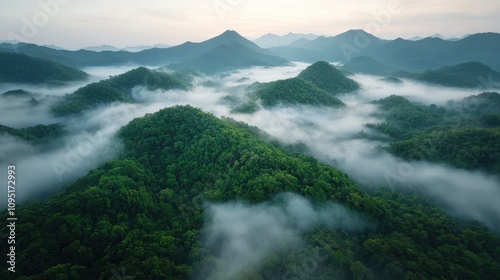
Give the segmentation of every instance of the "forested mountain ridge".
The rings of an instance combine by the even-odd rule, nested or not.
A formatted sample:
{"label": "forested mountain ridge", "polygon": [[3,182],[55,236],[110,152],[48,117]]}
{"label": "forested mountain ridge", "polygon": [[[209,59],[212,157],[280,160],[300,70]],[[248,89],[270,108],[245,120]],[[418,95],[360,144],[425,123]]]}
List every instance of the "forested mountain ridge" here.
{"label": "forested mountain ridge", "polygon": [[348,78],[338,69],[326,62],[320,61],[308,67],[300,73],[297,77],[265,83],[255,83],[248,87],[247,101],[232,110],[236,113],[253,113],[259,109],[259,104],[266,107],[304,105],[333,107],[338,108],[346,105],[334,95],[344,93],[350,93],[360,88],[359,84],[353,80]]}
{"label": "forested mountain ridge", "polygon": [[255,94],[262,102],[263,106],[276,106],[280,104],[289,105],[300,104],[318,106],[338,107],[344,105],[342,102],[327,92],[319,88],[311,82],[299,77],[267,83],[256,86]]}
{"label": "forested mountain ridge", "polygon": [[[250,267],[238,274],[237,279],[276,279],[305,276],[316,279],[429,279],[433,278],[486,279],[493,278],[500,273],[500,238],[479,225],[463,224],[455,221],[435,206],[415,195],[408,195],[382,188],[369,194],[359,188],[344,174],[309,157],[287,152],[274,144],[262,140],[250,128],[230,120],[222,120],[189,106],[180,106],[163,110],[132,121],[118,133],[125,146],[121,157],[94,170],[45,203],[27,204],[15,210],[21,218],[17,225],[17,278],[22,279],[55,279],[69,276],[73,279],[110,279],[118,273],[138,279],[184,279],[201,274],[212,279],[222,279],[213,268],[221,261],[216,252],[204,247],[203,233],[211,226],[204,220],[204,203],[230,201],[239,199],[252,204],[265,201],[282,192],[294,192],[305,196],[317,203],[328,201],[340,203],[366,217],[376,227],[359,232],[351,232],[323,227],[304,234],[305,247],[279,251],[269,255],[258,267]],[[321,263],[321,268],[305,274],[297,270],[316,248],[327,252]],[[4,265],[0,272],[1,279],[9,279],[10,275]],[[2,242],[0,246],[3,251],[7,242]],[[8,212],[2,212],[4,220]]]}
{"label": "forested mountain ridge", "polygon": [[424,82],[446,86],[467,88],[488,87],[493,87],[500,88],[500,73],[488,66],[478,62],[469,62],[452,66],[448,66],[435,70],[428,70],[419,75],[417,79]]}
{"label": "forested mountain ridge", "polygon": [[255,83],[248,88],[249,93],[247,95],[248,100],[242,104],[237,104],[236,108],[231,112],[238,113],[251,114],[259,110],[259,104],[268,108],[279,106],[284,106],[307,105],[313,106],[340,107],[346,106],[345,104],[331,94],[319,88],[311,82],[301,78],[297,77],[283,80],[280,80],[267,83]]}
{"label": "forested mountain ridge", "polygon": [[144,67],[140,67],[120,75],[98,82],[89,84],[66,96],[52,108],[52,112],[58,116],[62,116],[74,114],[78,114],[86,110],[93,109],[98,106],[115,102],[134,103],[137,101],[132,97],[131,91],[134,87],[141,86],[151,91],[159,89],[166,90],[177,89],[182,90],[186,90],[192,86],[185,81],[179,79],[169,74],[155,70],[150,70]]}
{"label": "forested mountain ridge", "polygon": [[32,144],[41,144],[53,139],[59,137],[64,134],[64,128],[61,124],[41,125],[37,125],[33,127],[18,129],[13,128],[6,126],[0,124],[0,133],[3,132],[19,138]]}
{"label": "forested mountain ridge", "polygon": [[391,96],[373,103],[380,105],[382,112],[378,114],[386,121],[380,124],[368,124],[368,126],[392,137],[388,147],[389,152],[408,160],[423,160],[440,163],[445,163],[460,168],[472,170],[481,170],[500,175],[500,121],[500,94],[492,92],[486,92],[476,96],[471,96],[459,101],[450,102],[444,107],[438,107],[434,105],[428,106],[413,103],[401,96]]}
{"label": "forested mountain ridge", "polygon": [[0,83],[19,83],[40,84],[61,85],[66,82],[81,81],[88,78],[88,74],[84,72],[64,65],[60,63],[54,62],[49,60],[31,57],[27,55],[19,53],[14,53],[0,52]]}
{"label": "forested mountain ridge", "polygon": [[355,81],[347,77],[339,70],[332,65],[327,62],[323,61],[319,61],[309,66],[298,75],[298,77],[309,81],[316,85],[317,87],[326,91],[332,94],[349,93],[354,91],[360,89],[359,84]]}

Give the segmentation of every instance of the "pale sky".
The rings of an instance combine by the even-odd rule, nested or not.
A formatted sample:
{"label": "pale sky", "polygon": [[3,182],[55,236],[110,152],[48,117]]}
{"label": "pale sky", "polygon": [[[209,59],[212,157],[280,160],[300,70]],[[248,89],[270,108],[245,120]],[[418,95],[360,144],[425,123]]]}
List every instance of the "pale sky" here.
{"label": "pale sky", "polygon": [[55,45],[70,49],[107,44],[121,47],[162,43],[172,45],[177,45],[187,41],[199,42],[215,36],[228,29],[235,30],[245,37],[252,39],[268,33],[283,35],[289,32],[302,33],[310,33],[333,36],[351,29],[363,29],[379,37],[390,39],[400,37],[427,36],[437,33],[449,37],[481,32],[500,32],[500,0],[467,1],[463,0],[311,0],[304,1],[266,0],[133,0],[21,0],[11,1],[3,0],[0,4],[0,41],[12,39],[43,45]]}

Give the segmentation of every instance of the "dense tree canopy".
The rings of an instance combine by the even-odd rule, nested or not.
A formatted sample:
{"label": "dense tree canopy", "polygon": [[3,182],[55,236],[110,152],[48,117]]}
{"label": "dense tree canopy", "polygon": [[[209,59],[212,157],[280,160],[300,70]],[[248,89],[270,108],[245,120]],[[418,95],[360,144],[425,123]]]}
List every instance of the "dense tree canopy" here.
{"label": "dense tree canopy", "polygon": [[132,103],[136,102],[131,94],[131,90],[137,86],[142,86],[150,90],[154,90],[161,89],[165,90],[176,89],[186,90],[191,86],[188,83],[166,73],[147,69],[143,66],[123,74],[98,82],[89,84],[66,96],[52,108],[52,112],[58,116],[62,116],[80,113],[87,110],[94,109],[99,106],[115,102]]}
{"label": "dense tree canopy", "polygon": [[[479,225],[455,221],[436,206],[416,195],[397,192],[382,188],[370,193],[363,191],[344,174],[309,157],[287,151],[272,142],[263,141],[258,130],[229,119],[218,119],[197,109],[180,106],[162,110],[133,121],[118,133],[125,146],[121,159],[107,163],[94,170],[45,203],[28,204],[16,209],[19,217],[17,232],[18,263],[16,279],[107,279],[124,275],[141,279],[186,279],[221,261],[216,253],[203,246],[202,233],[207,225],[203,218],[203,203],[228,201],[238,199],[252,203],[266,201],[283,192],[294,192],[307,197],[316,203],[331,201],[342,204],[373,222],[374,228],[355,233],[323,227],[304,234],[305,245],[276,252],[266,258],[260,266],[247,269],[237,279],[291,279],[295,277],[321,279],[494,279],[500,272],[500,238]],[[322,250],[320,269],[309,270],[304,264],[316,250]],[[4,265],[0,271],[0,279],[11,279]],[[8,213],[3,211],[0,216],[4,221]],[[0,248],[5,251],[6,242],[2,242]]]}
{"label": "dense tree canopy", "polygon": [[266,83],[255,83],[248,89],[250,92],[248,101],[234,109],[233,112],[242,113],[253,113],[258,110],[259,106],[256,103],[260,103],[266,107],[272,107],[280,105],[286,106],[301,105],[323,106],[332,107],[340,107],[344,106],[344,103],[327,92],[319,88],[309,81],[297,77],[293,78]]}
{"label": "dense tree canopy", "polygon": [[423,160],[449,164],[459,168],[474,170],[480,169],[491,173],[500,174],[500,122],[500,94],[492,92],[488,92],[475,96],[471,96],[458,101],[449,102],[445,107],[429,106],[413,103],[401,96],[393,96],[374,102],[379,105],[380,112],[377,114],[386,121],[379,124],[369,124],[368,126],[392,137],[388,147],[389,151],[396,155],[409,160]]}
{"label": "dense tree canopy", "polygon": [[491,87],[500,81],[500,74],[487,65],[477,62],[469,62],[452,66],[448,66],[435,70],[428,70],[418,76],[418,80],[430,83],[446,86],[467,88],[486,87]]}
{"label": "dense tree canopy", "polygon": [[37,125],[32,127],[17,129],[1,125],[0,126],[0,132],[5,132],[13,136],[18,137],[32,144],[40,144],[56,138],[64,134],[64,127],[60,124],[52,124],[48,125]]}
{"label": "dense tree canopy", "polygon": [[349,93],[360,89],[359,84],[355,81],[347,77],[339,70],[332,65],[324,61],[320,61],[315,63],[308,67],[299,74],[298,77],[309,81],[316,85],[317,87],[326,91],[332,94]]}
{"label": "dense tree canopy", "polygon": [[326,92],[317,87],[312,83],[301,78],[290,78],[292,79],[281,80],[260,85],[254,94],[262,101],[263,106],[275,106],[281,103],[288,105],[299,104],[334,107],[343,106],[342,102],[336,98],[330,95]]}
{"label": "dense tree canopy", "polygon": [[84,80],[88,77],[88,74],[84,72],[53,61],[31,57],[24,54],[0,52],[0,82],[23,83],[46,83],[54,85],[59,85],[65,82]]}

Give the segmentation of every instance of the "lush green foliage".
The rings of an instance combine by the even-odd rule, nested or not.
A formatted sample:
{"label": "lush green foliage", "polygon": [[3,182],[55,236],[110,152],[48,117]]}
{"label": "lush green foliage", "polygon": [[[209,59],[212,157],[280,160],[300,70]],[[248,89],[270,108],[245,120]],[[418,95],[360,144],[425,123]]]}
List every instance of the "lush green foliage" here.
{"label": "lush green foliage", "polygon": [[13,128],[1,125],[0,126],[0,132],[5,132],[13,136],[18,137],[32,144],[39,144],[44,143],[52,139],[54,139],[64,134],[64,129],[62,125],[58,124],[53,124],[49,125],[37,125],[33,127],[18,129]]}
{"label": "lush green foliage", "polygon": [[191,86],[187,83],[175,77],[164,72],[150,70],[144,67],[140,67],[120,75],[111,78],[106,82],[115,87],[126,92],[130,92],[134,87],[139,86],[143,86],[150,90],[154,90],[161,89],[165,90],[174,89],[179,89],[186,90]]}
{"label": "lush green foliage", "polygon": [[106,80],[84,86],[73,93],[64,97],[61,101],[52,108],[52,112],[58,116],[62,116],[81,113],[86,110],[94,109],[99,106],[115,102],[136,103],[131,94],[132,87],[140,86],[146,87],[149,90],[163,89],[164,90],[176,89],[187,90],[190,86],[188,83],[180,80],[166,73],[150,70],[144,67],[140,67],[126,73],[110,78]]}
{"label": "lush green foliage", "polygon": [[58,85],[64,82],[83,80],[87,78],[88,76],[85,72],[72,68],[66,66],[62,64],[48,60],[30,57],[24,54],[0,52],[0,82],[25,83],[45,83]]}
{"label": "lush green foliage", "polygon": [[479,95],[471,96],[467,97],[459,101],[449,101],[446,107],[450,110],[468,116],[481,116],[487,114],[495,114],[500,113],[500,94],[496,92],[485,92]]}
{"label": "lush green foliage", "polygon": [[295,105],[311,105],[316,106],[339,107],[344,106],[344,103],[335,97],[333,93],[349,92],[359,88],[359,85],[354,81],[346,77],[337,69],[326,62],[317,62],[300,73],[297,77],[265,83],[255,83],[246,89],[250,92],[247,100],[243,103],[233,107],[232,113],[238,113],[251,114],[255,112],[259,109],[259,103],[266,107],[272,107],[280,105],[288,106]]}
{"label": "lush green foliage", "polygon": [[63,116],[73,114],[77,114],[87,110],[94,109],[99,106],[115,102],[134,103],[135,101],[129,94],[115,87],[107,81],[101,81],[84,86],[73,93],[66,96],[51,109],[53,113],[58,116]]}
{"label": "lush green foliage", "polygon": [[346,77],[343,73],[332,65],[324,61],[320,61],[315,63],[308,67],[297,76],[311,82],[321,89],[333,94],[343,93],[347,93],[352,92],[359,89],[360,87],[358,83],[351,79]]}
{"label": "lush green foliage", "polygon": [[[123,159],[104,164],[45,203],[27,204],[18,209],[17,240],[18,279],[108,279],[119,274],[144,279],[186,279],[220,262],[213,253],[202,246],[202,232],[205,226],[202,215],[204,202],[240,199],[251,203],[267,201],[280,192],[294,192],[308,197],[317,202],[332,201],[341,203],[355,211],[360,212],[376,224],[376,228],[365,232],[353,233],[325,228],[319,228],[305,235],[306,247],[295,247],[277,252],[266,259],[260,267],[250,268],[237,279],[279,279],[302,276],[317,279],[492,279],[500,273],[500,239],[480,226],[458,224],[436,207],[417,196],[398,193],[382,188],[371,194],[366,193],[352,183],[346,175],[309,157],[293,154],[260,139],[258,130],[230,120],[221,120],[190,107],[174,107],[133,121],[118,133],[125,145]],[[319,269],[304,271],[303,264],[317,248],[325,252]],[[10,279],[4,265],[0,271],[1,279]],[[1,242],[0,247],[3,253],[7,242]],[[3,212],[0,217],[5,220],[7,213]]]}
{"label": "lush green foliage", "polygon": [[469,62],[451,66],[443,67],[436,70],[427,70],[418,77],[418,80],[431,83],[447,86],[469,88],[483,87],[488,85],[485,83],[491,83],[491,84],[500,82],[500,73],[495,71],[490,67],[478,62]]}
{"label": "lush green foliage", "polygon": [[462,100],[449,102],[445,108],[440,108],[434,105],[426,106],[413,103],[400,96],[392,96],[375,102],[380,108],[379,116],[386,120],[383,124],[372,124],[368,126],[392,137],[393,141],[387,149],[394,154],[403,158],[413,160],[424,160],[449,164],[456,167],[474,170],[479,169],[500,175],[500,133],[500,94],[487,92],[479,95],[468,97]]}
{"label": "lush green foliage", "polygon": [[319,88],[312,83],[301,78],[291,78],[289,79],[276,81],[259,85],[254,93],[257,98],[261,100],[262,105],[272,107],[280,104],[287,105],[295,105],[299,104],[320,106],[337,107],[345,105],[342,102],[325,91]]}
{"label": "lush green foliage", "polygon": [[253,114],[255,112],[259,110],[259,107],[255,100],[250,100],[238,106],[232,110],[231,109],[231,113],[249,114]]}
{"label": "lush green foliage", "polygon": [[435,131],[420,137],[417,137],[402,141],[396,142],[390,145],[389,151],[403,158],[413,160],[423,160],[447,163],[460,168],[471,169],[481,169],[493,173],[500,174],[500,129],[496,128],[488,129],[479,128],[475,129],[468,129],[439,131]]}

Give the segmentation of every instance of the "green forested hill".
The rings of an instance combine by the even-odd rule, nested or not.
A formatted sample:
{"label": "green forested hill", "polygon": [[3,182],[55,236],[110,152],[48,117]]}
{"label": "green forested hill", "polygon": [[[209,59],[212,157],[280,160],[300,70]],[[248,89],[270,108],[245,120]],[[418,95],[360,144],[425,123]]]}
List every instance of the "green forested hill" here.
{"label": "green forested hill", "polygon": [[32,95],[32,93],[26,91],[21,89],[16,89],[18,90],[10,90],[6,92],[5,92],[0,96],[3,97],[31,97]]}
{"label": "green forested hill", "polygon": [[337,69],[328,63],[320,61],[310,66],[300,73],[297,77],[265,83],[255,83],[249,87],[248,101],[233,109],[233,113],[254,113],[260,107],[256,104],[259,103],[266,107],[272,107],[280,105],[288,106],[299,105],[328,106],[326,107],[341,107],[346,104],[333,96],[338,93],[346,93],[354,90],[359,89],[359,85],[354,81],[348,78]]}
{"label": "green forested hill", "polygon": [[249,101],[233,110],[234,112],[241,113],[252,113],[258,110],[257,102],[259,102],[266,107],[272,107],[280,105],[288,106],[299,105],[328,106],[326,107],[340,107],[344,106],[344,103],[329,93],[319,88],[309,81],[297,77],[260,84],[256,83],[249,88]]}
{"label": "green forested hill", "polygon": [[500,113],[500,94],[496,92],[486,92],[476,95],[470,96],[458,101],[451,101],[446,105],[446,109],[467,115],[476,116],[480,116],[486,114],[496,114]]}
{"label": "green forested hill", "polygon": [[154,90],[161,89],[165,90],[174,89],[181,89],[186,90],[191,86],[187,83],[167,73],[148,69],[144,67],[140,67],[119,75],[111,78],[107,80],[110,84],[119,89],[128,93],[130,93],[130,90],[136,86],[143,86],[150,90]]}
{"label": "green forested hill", "polygon": [[500,128],[492,128],[488,129],[484,128],[470,128],[468,129],[453,129],[442,131],[434,131],[428,134],[402,141],[396,142],[390,145],[389,151],[403,158],[410,160],[427,160],[427,161],[448,163],[456,167],[473,170],[482,169],[493,173],[500,174]]}
{"label": "green forested hill", "polygon": [[334,107],[343,106],[344,104],[339,100],[316,86],[312,83],[301,78],[290,78],[292,79],[281,80],[260,85],[254,94],[261,100],[263,105],[272,107],[281,103],[287,105],[301,104],[310,105]]}
{"label": "green forested hill", "polygon": [[[361,190],[344,174],[309,157],[293,154],[260,139],[252,129],[230,120],[222,120],[191,107],[180,106],[162,110],[131,122],[120,131],[119,137],[124,144],[124,152],[120,159],[102,165],[45,203],[28,204],[16,209],[19,218],[17,226],[17,279],[110,279],[117,276],[138,279],[187,279],[203,270],[206,277],[211,274],[210,269],[223,264],[217,253],[203,246],[203,233],[205,226],[203,202],[221,202],[239,199],[252,203],[266,201],[283,192],[294,192],[305,196],[317,203],[328,201],[340,203],[357,212],[373,223],[376,227],[356,233],[322,227],[304,234],[305,247],[279,251],[267,257],[261,265],[247,268],[237,279],[290,279],[294,277],[318,279],[494,279],[500,272],[500,238],[478,225],[467,225],[456,222],[441,210],[415,195],[406,195],[382,188],[370,194]],[[320,249],[327,253],[321,258],[320,269],[304,271],[304,266],[314,249]],[[5,265],[0,271],[0,279],[11,279]],[[7,242],[0,242],[2,252],[6,251]],[[5,220],[7,213],[3,211],[0,218]],[[222,279],[213,273],[212,279]]]}
{"label": "green forested hill", "polygon": [[380,108],[378,115],[384,119],[384,123],[376,124],[369,124],[368,126],[392,137],[388,147],[389,151],[398,156],[410,160],[423,160],[440,163],[445,163],[460,168],[474,170],[478,169],[496,174],[500,174],[500,116],[500,94],[492,92],[487,92],[476,96],[467,97],[462,100],[449,102],[445,108],[441,108],[434,105],[428,106],[413,103],[401,96],[392,96],[376,101]]}
{"label": "green forested hill", "polygon": [[31,57],[24,54],[0,52],[0,82],[21,83],[30,83],[28,84],[45,83],[54,85],[58,85],[64,82],[77,81],[83,80],[87,78],[88,74],[82,71],[49,60]]}
{"label": "green forested hill", "polygon": [[17,129],[5,126],[0,124],[0,133],[4,132],[16,137],[20,138],[32,144],[40,144],[60,136],[64,133],[64,129],[62,125],[58,124],[44,125],[37,125],[32,127]]}
{"label": "green forested hill", "polygon": [[309,81],[316,85],[317,87],[326,91],[333,94],[343,93],[347,93],[352,92],[359,89],[360,87],[358,83],[351,79],[346,77],[343,73],[332,65],[324,61],[320,61],[315,63],[308,67],[299,74],[298,77]]}
{"label": "green forested hill", "polygon": [[418,76],[418,80],[426,82],[445,86],[469,88],[484,87],[500,87],[500,73],[488,66],[478,62],[469,62],[452,66],[448,66],[435,70],[428,70]]}
{"label": "green forested hill", "polygon": [[187,90],[190,86],[188,83],[166,73],[148,69],[144,67],[140,67],[126,73],[110,78],[106,80],[84,86],[73,93],[66,96],[52,108],[52,112],[58,116],[62,116],[81,113],[86,110],[93,109],[98,106],[115,102],[133,103],[136,102],[131,95],[132,88],[139,86],[143,86],[150,90],[162,89],[165,90],[176,89]]}

